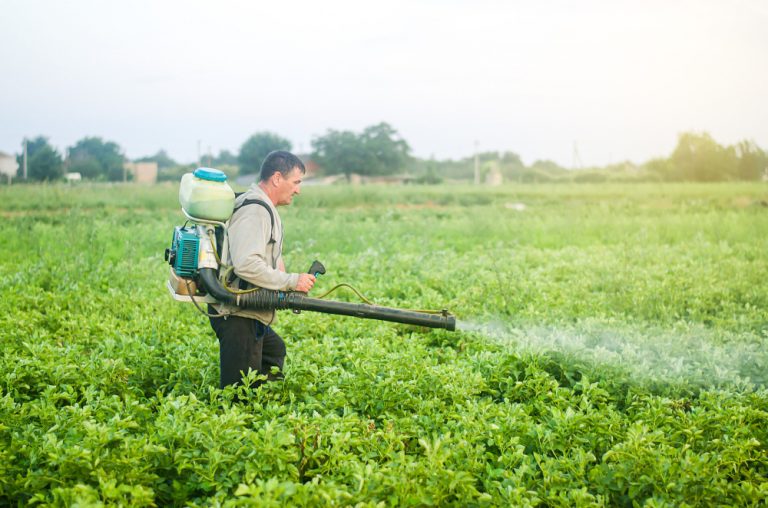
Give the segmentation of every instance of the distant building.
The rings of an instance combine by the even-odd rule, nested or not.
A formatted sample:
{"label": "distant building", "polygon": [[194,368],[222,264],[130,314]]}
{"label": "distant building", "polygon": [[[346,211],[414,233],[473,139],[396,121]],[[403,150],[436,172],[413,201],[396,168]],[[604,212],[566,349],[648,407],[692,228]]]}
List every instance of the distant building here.
{"label": "distant building", "polygon": [[124,165],[124,169],[133,176],[133,181],[137,183],[148,184],[154,184],[157,182],[158,170],[158,166],[157,162],[126,162]]}
{"label": "distant building", "polygon": [[485,180],[485,184],[492,186],[500,186],[503,182],[503,177],[501,172],[497,170],[498,171],[493,171],[488,173]]}
{"label": "distant building", "polygon": [[312,159],[310,154],[298,154],[299,159],[303,162],[305,166],[306,172],[304,176],[306,178],[313,178],[317,176],[319,168],[318,164]]}
{"label": "distant building", "polygon": [[78,182],[82,180],[82,176],[81,173],[77,172],[69,172],[64,175],[65,180],[68,182]]}
{"label": "distant building", "polygon": [[503,176],[497,162],[493,161],[485,165],[487,171],[485,175],[485,181],[486,185],[495,186],[500,186],[503,182]]}
{"label": "distant building", "polygon": [[18,164],[15,157],[0,151],[0,174],[7,176],[9,182],[17,174],[18,168]]}

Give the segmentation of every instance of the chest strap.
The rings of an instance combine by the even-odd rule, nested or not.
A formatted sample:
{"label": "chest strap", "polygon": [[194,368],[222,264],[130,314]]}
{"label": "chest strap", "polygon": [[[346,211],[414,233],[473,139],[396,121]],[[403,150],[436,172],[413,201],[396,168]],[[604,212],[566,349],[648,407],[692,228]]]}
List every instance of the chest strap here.
{"label": "chest strap", "polygon": [[[234,208],[233,214],[243,207],[248,205],[257,204],[265,208],[269,214],[271,222],[270,237],[269,243],[274,243],[275,241],[274,233],[275,225],[275,221],[274,214],[271,208],[264,200],[255,198],[253,199],[246,199],[239,205]],[[240,196],[239,192],[236,196]]]}

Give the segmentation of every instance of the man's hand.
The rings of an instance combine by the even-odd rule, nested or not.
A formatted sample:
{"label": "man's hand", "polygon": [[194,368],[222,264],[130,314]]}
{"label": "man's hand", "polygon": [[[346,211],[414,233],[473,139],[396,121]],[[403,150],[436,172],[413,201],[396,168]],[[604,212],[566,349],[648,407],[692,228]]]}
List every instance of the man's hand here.
{"label": "man's hand", "polygon": [[296,286],[296,291],[309,292],[315,284],[316,278],[313,274],[304,273],[300,273],[299,276],[298,282]]}

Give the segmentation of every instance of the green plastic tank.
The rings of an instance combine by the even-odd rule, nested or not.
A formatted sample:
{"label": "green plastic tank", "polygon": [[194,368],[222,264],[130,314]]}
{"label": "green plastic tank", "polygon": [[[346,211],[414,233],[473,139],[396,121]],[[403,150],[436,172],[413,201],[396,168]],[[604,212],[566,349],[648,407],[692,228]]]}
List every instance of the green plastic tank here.
{"label": "green plastic tank", "polygon": [[219,170],[211,168],[198,168],[192,173],[183,174],[179,192],[179,200],[182,207],[187,214],[195,218],[224,222],[229,219],[233,211],[235,196],[233,191],[228,184],[226,174]]}

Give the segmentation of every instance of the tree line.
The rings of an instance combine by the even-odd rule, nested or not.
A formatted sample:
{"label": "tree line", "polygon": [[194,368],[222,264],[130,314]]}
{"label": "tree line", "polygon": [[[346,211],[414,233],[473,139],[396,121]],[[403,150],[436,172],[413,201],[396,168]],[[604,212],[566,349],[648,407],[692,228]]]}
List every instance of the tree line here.
{"label": "tree line", "polygon": [[[652,159],[641,164],[627,161],[601,166],[567,169],[550,160],[537,160],[529,165],[524,164],[519,155],[513,152],[480,152],[476,157],[482,179],[491,173],[499,173],[504,181],[525,182],[679,182],[754,181],[768,178],[768,154],[753,141],[745,140],[730,146],[719,145],[708,133],[686,132],[679,135],[677,145],[669,156]],[[472,179],[476,158],[471,156],[460,160],[419,160],[415,162],[419,167],[415,173],[424,175],[428,178]]]}
{"label": "tree line", "polygon": [[[550,182],[565,181],[588,182],[613,181],[710,181],[759,180],[768,177],[768,154],[754,142],[745,140],[731,146],[721,146],[707,133],[686,132],[679,136],[677,145],[669,157],[653,159],[639,165],[628,161],[612,165],[569,170],[549,160],[538,160],[527,166],[515,152],[486,152],[456,160],[423,159],[412,156],[410,146],[391,125],[383,122],[364,128],[361,132],[330,130],[313,139],[311,153],[301,155],[315,164],[323,175],[341,174],[370,176],[400,174],[422,183],[438,183],[445,180],[472,180],[478,165],[482,178],[497,172],[505,181],[526,182]],[[122,181],[130,178],[123,165],[127,160],[122,149],[117,143],[97,137],[86,137],[67,148],[65,157],[55,149],[43,135],[25,141],[27,146],[27,176],[32,181],[53,181],[62,179],[65,173],[79,173],[83,179],[99,181]],[[289,140],[271,132],[263,131],[252,135],[241,145],[237,154],[222,149],[217,155],[209,154],[196,163],[186,164],[175,161],[162,149],[153,155],[137,158],[132,162],[157,162],[159,180],[176,180],[199,164],[221,169],[231,176],[256,174],[264,157],[272,150],[293,150],[293,144]],[[18,176],[22,176],[23,162],[21,152],[17,157],[19,165]]]}
{"label": "tree line", "polygon": [[[373,175],[390,174],[405,170],[411,161],[410,147],[391,126],[385,122],[365,128],[359,135],[349,131],[329,130],[326,134],[315,138],[312,142],[313,152],[303,155],[321,167],[324,174],[354,174]],[[128,161],[119,145],[112,141],[106,141],[99,137],[86,137],[67,148],[64,156],[50,144],[47,137],[41,135],[22,142],[22,148],[26,141],[28,179],[39,181],[55,181],[63,178],[66,173],[78,173],[85,179],[100,181],[123,181],[131,177],[124,169],[124,163]],[[293,150],[293,145],[289,140],[271,132],[264,131],[255,133],[244,142],[236,155],[227,150],[222,150],[216,155],[210,154],[202,156],[198,162],[186,164],[173,160],[165,150],[161,149],[153,155],[136,158],[132,162],[157,162],[160,180],[175,180],[185,173],[195,168],[198,164],[222,169],[231,176],[241,174],[255,174],[259,171],[262,160],[273,150]],[[17,158],[19,166],[17,176],[21,178],[23,170],[23,153],[18,153]]]}

